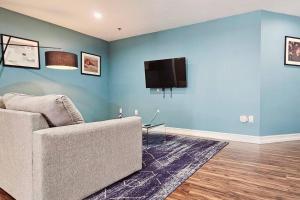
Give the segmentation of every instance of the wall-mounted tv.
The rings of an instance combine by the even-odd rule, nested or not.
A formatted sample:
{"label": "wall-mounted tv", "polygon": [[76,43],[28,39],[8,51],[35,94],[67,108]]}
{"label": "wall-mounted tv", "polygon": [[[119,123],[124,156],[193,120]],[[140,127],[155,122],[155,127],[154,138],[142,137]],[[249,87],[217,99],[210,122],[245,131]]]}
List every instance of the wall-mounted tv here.
{"label": "wall-mounted tv", "polygon": [[183,56],[183,58],[175,58],[159,60],[147,61],[144,62],[145,71],[146,87],[147,88],[180,88],[187,87],[186,72],[186,60]]}

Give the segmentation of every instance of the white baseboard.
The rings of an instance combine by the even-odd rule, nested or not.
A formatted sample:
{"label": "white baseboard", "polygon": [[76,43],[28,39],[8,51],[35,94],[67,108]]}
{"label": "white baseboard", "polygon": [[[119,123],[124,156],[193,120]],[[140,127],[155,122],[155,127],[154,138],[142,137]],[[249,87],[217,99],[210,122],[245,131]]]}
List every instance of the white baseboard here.
{"label": "white baseboard", "polygon": [[300,133],[296,133],[292,134],[282,134],[278,135],[262,136],[260,138],[260,143],[262,144],[271,143],[282,142],[293,141],[300,140]]}
{"label": "white baseboard", "polygon": [[288,134],[275,135],[267,136],[256,136],[237,134],[229,133],[206,131],[187,129],[175,128],[171,127],[167,127],[167,133],[173,134],[184,135],[200,137],[207,138],[211,138],[219,140],[223,140],[234,141],[250,143],[261,144],[280,142],[292,141],[296,140],[300,140],[300,133]]}

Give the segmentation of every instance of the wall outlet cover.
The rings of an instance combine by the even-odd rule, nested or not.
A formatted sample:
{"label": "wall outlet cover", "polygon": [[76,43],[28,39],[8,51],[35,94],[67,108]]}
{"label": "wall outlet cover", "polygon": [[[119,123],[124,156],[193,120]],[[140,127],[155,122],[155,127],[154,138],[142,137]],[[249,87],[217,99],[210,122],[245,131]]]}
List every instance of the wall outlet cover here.
{"label": "wall outlet cover", "polygon": [[245,123],[247,123],[249,120],[247,115],[241,115],[240,118],[240,122]]}
{"label": "wall outlet cover", "polygon": [[136,108],[134,111],[135,116],[138,116],[139,114],[138,110]]}
{"label": "wall outlet cover", "polygon": [[249,115],[248,117],[249,123],[254,123],[254,116],[253,115]]}

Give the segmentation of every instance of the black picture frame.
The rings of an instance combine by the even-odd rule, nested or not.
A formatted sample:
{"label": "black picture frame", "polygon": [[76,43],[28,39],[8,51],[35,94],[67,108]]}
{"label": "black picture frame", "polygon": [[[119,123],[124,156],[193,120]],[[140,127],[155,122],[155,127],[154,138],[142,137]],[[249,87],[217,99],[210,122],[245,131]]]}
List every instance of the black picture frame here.
{"label": "black picture frame", "polygon": [[[300,51],[300,42],[300,38],[296,37],[289,36],[285,36],[285,42],[284,59],[284,65],[291,66],[296,66],[300,67],[300,54],[299,56],[295,55],[294,57],[296,58],[291,58],[292,55],[298,52],[292,52],[290,51],[295,51],[290,49],[290,42],[295,42],[297,46],[293,48],[297,48],[296,51]],[[299,50],[297,50],[298,48]]]}
{"label": "black picture frame", "polygon": [[[90,53],[83,51],[81,51],[81,74],[83,75],[87,75],[100,77],[101,75],[101,70],[102,72],[101,68],[102,68],[101,64],[101,60],[102,60],[100,55]],[[89,72],[85,71],[84,57],[86,56],[90,56],[91,58],[98,59],[98,68],[99,73],[97,73]]]}
{"label": "black picture frame", "polygon": [[[40,70],[41,66],[40,61],[40,50],[39,41],[29,39],[15,36],[11,35],[2,34],[0,35],[1,47],[1,51],[3,58],[3,66],[8,67],[18,68],[22,68],[31,69]],[[4,37],[9,37],[12,39],[17,39],[26,41],[30,42],[35,43],[36,49],[37,47],[37,53],[38,65],[37,67],[33,67],[25,65],[17,65],[7,64],[5,57],[4,53],[3,55],[4,49]]]}

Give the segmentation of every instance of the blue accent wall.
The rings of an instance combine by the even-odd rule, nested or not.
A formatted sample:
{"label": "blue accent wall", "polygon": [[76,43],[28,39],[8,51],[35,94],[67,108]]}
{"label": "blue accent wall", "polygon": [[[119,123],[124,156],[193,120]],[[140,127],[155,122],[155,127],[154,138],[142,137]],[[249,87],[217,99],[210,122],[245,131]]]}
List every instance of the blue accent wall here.
{"label": "blue accent wall", "polygon": [[[110,70],[109,85],[110,97],[112,104],[110,113],[117,113],[119,107],[123,107],[127,115],[133,115],[134,109],[138,109],[145,123],[149,122],[158,108],[161,112],[159,121],[166,122],[168,126],[183,128],[255,135],[259,135],[260,123],[260,65],[261,11],[226,18],[160,32],[130,38],[112,42],[109,49],[110,59]],[[173,99],[167,92],[165,100],[160,91],[145,89],[144,61],[168,58],[185,56],[187,60],[188,88],[173,89]],[[253,124],[241,124],[238,117],[243,114],[254,115],[257,121]]]}
{"label": "blue accent wall", "polygon": [[289,133],[300,133],[300,67],[286,66],[284,64],[284,42],[285,36],[291,36],[300,38],[300,18],[298,17],[274,13],[268,12],[262,12],[261,52],[261,129],[260,131],[261,135],[269,135]]}
{"label": "blue accent wall", "polygon": [[[0,8],[0,33],[22,37],[39,41],[41,46],[49,46],[60,47],[65,51],[77,53],[80,66],[80,50],[100,55],[102,59],[102,77],[81,75],[80,70],[72,71],[54,70],[45,68],[44,49],[40,50],[41,70],[13,68],[0,66],[0,95],[10,92],[18,92],[36,95],[53,94],[66,94],[72,99],[88,122],[108,119],[117,116],[118,110],[121,106],[127,116],[134,114],[134,109],[138,109],[145,123],[150,121],[157,109],[161,111],[157,121],[166,122],[168,126],[183,128],[252,135],[270,135],[300,132],[300,67],[284,66],[284,39],[286,35],[300,37],[300,18],[286,15],[263,11],[258,11],[178,28],[134,37],[115,41],[111,43],[23,15]],[[185,56],[187,60],[187,71],[188,87],[174,90],[172,99],[168,90],[164,99],[161,91],[145,88],[144,61]],[[255,115],[255,123],[240,123],[239,115]]]}
{"label": "blue accent wall", "polygon": [[[5,67],[0,66],[0,95],[10,92],[19,92],[37,95],[52,94],[63,94],[67,95],[72,99],[87,121],[94,121],[108,119],[108,42],[95,38],[64,28],[48,23],[13,12],[0,8],[0,33],[22,37],[39,41],[41,46],[47,46],[60,47],[64,51],[76,53],[78,56],[79,69],[74,71],[53,70],[45,67],[45,60],[44,53],[45,49],[41,49],[40,55],[41,61],[41,70],[24,69]],[[95,54],[101,55],[102,59],[102,77],[97,77],[81,75],[80,70],[80,55],[81,50]]]}

